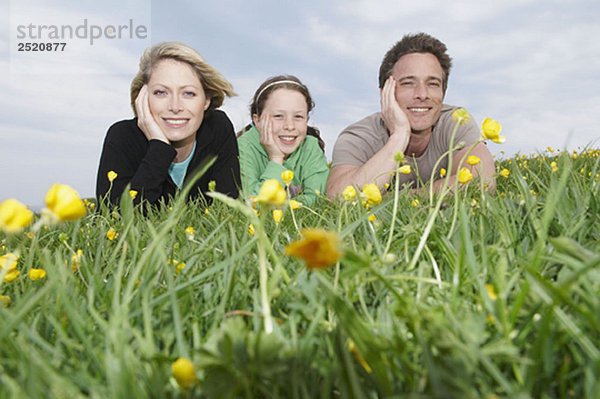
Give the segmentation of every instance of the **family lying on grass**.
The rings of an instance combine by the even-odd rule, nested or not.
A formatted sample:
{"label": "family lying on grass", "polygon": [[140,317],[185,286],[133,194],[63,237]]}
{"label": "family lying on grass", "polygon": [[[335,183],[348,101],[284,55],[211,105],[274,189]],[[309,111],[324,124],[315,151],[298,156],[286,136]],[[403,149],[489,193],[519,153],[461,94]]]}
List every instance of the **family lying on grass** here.
{"label": "family lying on grass", "polygon": [[[330,171],[324,152],[324,144],[317,129],[307,124],[314,103],[307,87],[296,76],[284,75],[267,79],[256,91],[250,107],[251,123],[236,135],[232,123],[224,112],[218,109],[226,98],[235,95],[232,85],[191,47],[177,42],[159,43],[147,49],[141,57],[139,70],[131,85],[131,103],[136,118],[118,122],[109,128],[104,143],[97,178],[96,193],[98,200],[116,204],[127,187],[135,193],[134,202],[155,204],[161,200],[166,201],[192,180],[189,198],[203,197],[212,181],[216,191],[238,198],[241,189],[246,196],[257,195],[262,184],[269,179],[281,180],[281,173],[287,170],[294,172],[289,193],[299,201],[310,206],[321,192],[333,199],[338,198],[346,187],[375,183],[383,192],[388,188],[397,165],[396,153],[403,153],[411,172],[399,175],[399,183],[418,189],[433,178],[433,189],[441,188],[441,175],[449,173],[449,184],[457,179],[460,170],[466,168],[492,190],[495,184],[493,159],[485,144],[480,141],[480,130],[471,117],[464,116],[465,123],[457,124],[452,117],[458,107],[443,104],[451,63],[444,44],[430,35],[421,33],[405,36],[386,53],[379,70],[381,110],[350,125],[340,134],[334,146]],[[214,158],[215,160],[198,180],[192,178]],[[475,165],[468,164],[466,155],[476,156],[480,162]],[[107,173],[116,172],[114,179],[107,179]],[[454,161],[448,171],[449,153]]]}

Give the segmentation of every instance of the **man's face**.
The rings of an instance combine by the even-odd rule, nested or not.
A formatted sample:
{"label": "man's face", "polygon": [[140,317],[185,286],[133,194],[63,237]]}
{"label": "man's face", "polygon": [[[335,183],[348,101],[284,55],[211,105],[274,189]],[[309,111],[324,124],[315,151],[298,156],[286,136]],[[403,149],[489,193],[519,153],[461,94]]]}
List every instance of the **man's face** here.
{"label": "man's face", "polygon": [[398,104],[407,116],[410,123],[412,134],[427,134],[431,132],[434,124],[438,121],[444,96],[443,87],[443,71],[437,58],[432,53],[412,53],[403,56],[397,61],[392,70],[392,75],[396,81],[395,97]]}

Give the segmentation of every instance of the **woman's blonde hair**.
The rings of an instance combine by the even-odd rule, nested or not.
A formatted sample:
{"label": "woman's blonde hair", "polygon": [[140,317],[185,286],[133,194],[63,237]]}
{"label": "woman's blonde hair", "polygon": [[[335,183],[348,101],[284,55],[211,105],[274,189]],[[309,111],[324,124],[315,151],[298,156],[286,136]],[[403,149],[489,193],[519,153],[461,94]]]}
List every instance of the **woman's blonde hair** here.
{"label": "woman's blonde hair", "polygon": [[158,43],[151,46],[146,49],[140,59],[139,68],[138,72],[132,81],[130,90],[131,104],[135,115],[137,116],[135,105],[135,101],[141,89],[149,80],[154,66],[160,61],[164,59],[172,59],[189,64],[197,75],[205,92],[205,96],[210,99],[210,103],[208,111],[215,109],[221,106],[224,100],[225,96],[229,97],[236,96],[232,84],[223,77],[224,76],[207,63],[199,53],[191,47],[182,43],[172,41]]}

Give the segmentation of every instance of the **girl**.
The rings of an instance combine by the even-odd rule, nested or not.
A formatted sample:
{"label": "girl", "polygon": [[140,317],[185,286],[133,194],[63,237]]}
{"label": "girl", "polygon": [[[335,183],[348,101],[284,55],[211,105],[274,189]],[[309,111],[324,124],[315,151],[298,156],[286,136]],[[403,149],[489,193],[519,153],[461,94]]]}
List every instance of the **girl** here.
{"label": "girl", "polygon": [[238,145],[240,149],[240,165],[243,191],[248,195],[257,195],[264,181],[277,178],[282,184],[281,173],[288,169],[294,172],[294,177],[290,185],[290,194],[306,205],[311,205],[317,197],[319,192],[324,194],[325,186],[329,172],[327,161],[324,152],[324,144],[317,129],[308,126],[309,113],[315,107],[307,87],[294,76],[287,75],[270,78],[257,89],[250,108],[253,124],[247,126],[238,136]]}
{"label": "girl", "polygon": [[[145,202],[155,204],[162,200],[166,201],[187,183],[206,162],[216,156],[216,161],[199,180],[195,181],[189,196],[194,199],[206,192],[210,181],[216,181],[216,190],[234,197],[238,197],[239,177],[238,148],[232,125],[225,113],[216,109],[222,104],[225,97],[235,95],[231,84],[217,71],[205,62],[203,58],[191,47],[177,42],[163,42],[147,48],[140,60],[140,68],[131,85],[131,103],[136,118],[118,122],[109,128],[104,144],[97,176],[96,194],[99,201],[107,200],[111,204],[118,205],[121,195],[128,184],[135,193],[134,203]],[[111,180],[107,176],[109,171],[115,172]]]}

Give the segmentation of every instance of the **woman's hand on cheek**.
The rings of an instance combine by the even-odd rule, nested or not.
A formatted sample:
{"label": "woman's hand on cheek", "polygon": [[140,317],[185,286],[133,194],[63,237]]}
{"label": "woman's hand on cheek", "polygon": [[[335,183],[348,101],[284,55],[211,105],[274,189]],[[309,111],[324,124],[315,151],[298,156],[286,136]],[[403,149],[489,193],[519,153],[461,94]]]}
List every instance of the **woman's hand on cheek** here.
{"label": "woman's hand on cheek", "polygon": [[269,116],[270,115],[263,114],[258,122],[257,128],[260,134],[260,142],[265,149],[269,157],[269,161],[275,162],[279,164],[283,164],[284,158],[284,154],[279,147],[276,141],[273,131],[273,125],[272,121]]}
{"label": "woman's hand on cheek", "polygon": [[135,105],[138,117],[138,126],[149,141],[154,139],[162,141],[170,145],[170,142],[155,120],[150,110],[149,103],[149,94],[147,85],[144,85],[141,89],[135,101]]}

